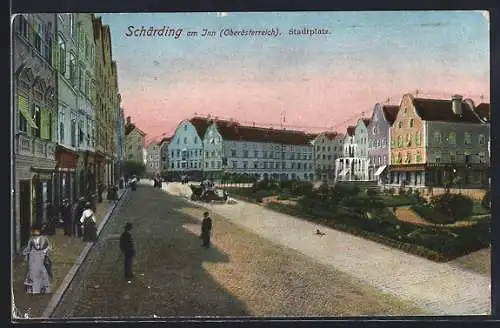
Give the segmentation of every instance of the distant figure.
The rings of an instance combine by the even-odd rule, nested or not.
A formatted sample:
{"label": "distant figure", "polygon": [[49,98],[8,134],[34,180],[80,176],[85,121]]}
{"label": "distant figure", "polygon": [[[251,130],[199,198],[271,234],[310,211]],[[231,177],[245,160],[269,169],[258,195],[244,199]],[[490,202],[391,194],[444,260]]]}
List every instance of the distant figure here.
{"label": "distant figure", "polygon": [[69,201],[66,197],[63,201],[60,211],[64,226],[64,235],[67,236],[71,236],[72,234],[72,210],[71,205]]}
{"label": "distant figure", "polygon": [[323,232],[322,232],[318,229],[317,229],[315,233],[316,235],[323,236],[327,234]]}
{"label": "distant figure", "polygon": [[79,238],[82,236],[82,232],[80,220],[82,216],[85,209],[85,197],[81,196],[75,203],[72,210],[73,214],[73,235]]}
{"label": "distant figure", "polygon": [[208,212],[204,212],[203,216],[204,216],[203,220],[202,221],[201,232],[201,236],[200,236],[203,241],[203,247],[208,248],[210,247],[210,241],[212,226],[212,221],[210,217]]}
{"label": "distant figure", "polygon": [[124,268],[125,278],[128,280],[135,278],[132,271],[132,260],[135,255],[135,249],[134,242],[132,236],[130,232],[132,229],[132,223],[127,223],[124,228],[124,232],[121,234],[120,241],[120,249],[124,255]]}
{"label": "distant figure", "polygon": [[37,294],[44,294],[51,293],[52,270],[51,263],[49,256],[49,251],[50,251],[48,238],[41,235],[41,227],[37,226],[34,226],[32,232],[32,236],[23,252],[27,259],[28,263],[28,272],[24,282],[25,288],[25,292],[30,295]]}
{"label": "distant figure", "polygon": [[83,242],[95,242],[97,239],[97,231],[96,220],[94,212],[91,208],[91,203],[87,202],[85,205],[85,210],[84,210],[80,219],[80,223],[82,224],[83,234]]}
{"label": "distant figure", "polygon": [[55,235],[56,233],[56,228],[58,217],[58,213],[53,205],[50,201],[47,201],[46,204],[47,221],[46,230],[45,232],[49,235]]}

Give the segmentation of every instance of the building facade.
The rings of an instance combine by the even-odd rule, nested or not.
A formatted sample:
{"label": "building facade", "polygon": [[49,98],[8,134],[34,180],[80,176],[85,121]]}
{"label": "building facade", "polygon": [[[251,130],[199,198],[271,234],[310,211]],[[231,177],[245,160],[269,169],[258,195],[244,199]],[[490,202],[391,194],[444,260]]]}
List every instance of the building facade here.
{"label": "building facade", "polygon": [[355,180],[360,180],[365,181],[369,180],[368,171],[369,162],[368,153],[368,130],[367,128],[371,119],[363,118],[359,119],[355,127],[354,142],[356,144],[354,165],[355,171]]}
{"label": "building facade", "polygon": [[389,130],[393,123],[400,106],[384,105],[377,103],[374,108],[369,126],[367,127],[368,133],[368,151],[369,165],[368,170],[369,180],[376,180],[380,185],[388,182],[389,149]]}
{"label": "building facade", "polygon": [[488,148],[489,128],[474,111],[474,103],[469,100],[463,100],[461,96],[453,96],[451,100],[414,98],[411,94],[405,94],[402,99],[399,111],[390,133],[391,137],[391,182],[396,184],[419,187],[428,186],[444,187],[449,186],[464,188],[482,188],[488,184],[488,169],[489,165]]}
{"label": "building facade", "polygon": [[211,180],[218,179],[222,176],[223,172],[223,162],[225,157],[222,136],[219,132],[217,125],[221,123],[210,119],[209,122],[209,126],[206,131],[203,138],[203,155],[203,176]]}
{"label": "building facade", "polygon": [[151,141],[147,147],[146,148],[147,159],[146,164],[146,172],[151,175],[161,174],[160,173],[161,166],[161,162],[160,145],[155,141]]}
{"label": "building facade", "polygon": [[181,121],[177,127],[168,146],[169,160],[169,170],[171,177],[177,179],[184,175],[197,179],[202,177],[204,159],[203,148],[203,143],[202,139],[209,125],[208,120],[200,118],[191,118],[193,119]]}
{"label": "building facade", "polygon": [[12,209],[14,220],[12,227],[13,244],[15,252],[19,252],[29,239],[31,235],[31,227],[36,223],[41,223],[47,220],[46,201],[54,202],[54,192],[56,163],[55,159],[57,130],[56,126],[58,109],[57,102],[57,80],[56,63],[53,55],[56,33],[56,14],[24,14],[15,16],[13,24],[13,75],[12,86],[14,113],[13,118],[14,146],[14,196]]}
{"label": "building facade", "polygon": [[71,13],[67,14],[57,14],[57,19],[55,20],[57,35],[56,34],[57,45],[55,53],[55,65],[57,72],[57,78],[58,110],[56,131],[58,144],[56,148],[56,158],[57,166],[55,194],[55,204],[59,205],[63,199],[68,198],[73,203],[79,195],[79,191],[77,165],[78,162],[77,125],[80,116],[78,104],[80,99],[78,87],[77,70],[76,61],[78,50],[75,15]]}
{"label": "building facade", "polygon": [[344,135],[336,132],[322,132],[313,140],[314,152],[314,156],[315,176],[317,180],[321,180],[325,183],[333,183],[335,179],[335,164],[337,159],[343,156],[343,145]]}
{"label": "building facade", "polygon": [[135,126],[135,124],[131,122],[131,117],[127,117],[127,121],[125,127],[125,161],[143,165],[145,157],[144,154],[145,133]]}
{"label": "building facade", "polygon": [[98,18],[93,17],[92,21],[94,32],[94,41],[96,45],[96,57],[97,97],[96,107],[97,117],[97,139],[96,156],[97,162],[96,166],[99,183],[103,183],[107,185],[114,184],[116,153],[116,135],[115,130],[120,102],[117,81],[117,69],[112,57],[111,40],[111,36],[109,26],[103,25],[100,17]]}
{"label": "building facade", "polygon": [[79,178],[78,182],[80,195],[88,195],[96,192],[97,186],[96,182],[95,153],[95,135],[96,131],[95,116],[95,47],[93,35],[92,14],[84,13],[73,14],[76,25],[75,33],[76,49],[75,58],[70,53],[70,71],[74,71],[74,78],[76,79],[77,101],[77,116],[71,119],[76,131],[75,141],[78,154],[78,158],[77,167]]}
{"label": "building facade", "polygon": [[357,148],[355,136],[355,126],[348,126],[346,130],[342,144],[343,150],[342,156],[336,160],[335,167],[335,181],[351,181],[356,179],[356,169],[357,161],[355,161],[355,156],[357,152]]}
{"label": "building facade", "polygon": [[120,107],[118,111],[117,119],[116,124],[116,131],[115,129],[116,137],[115,135],[116,141],[116,147],[117,161],[115,178],[116,180],[120,179],[123,175],[123,166],[125,159],[125,121],[124,110]]}

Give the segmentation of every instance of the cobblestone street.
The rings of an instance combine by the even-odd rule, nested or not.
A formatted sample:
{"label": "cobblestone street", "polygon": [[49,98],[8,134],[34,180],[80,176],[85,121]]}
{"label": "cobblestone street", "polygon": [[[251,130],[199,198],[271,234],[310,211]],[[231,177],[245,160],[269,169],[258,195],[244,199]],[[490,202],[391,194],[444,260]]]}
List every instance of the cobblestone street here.
{"label": "cobblestone street", "polygon": [[[169,195],[165,191],[141,184],[108,222],[101,235],[99,243],[91,252],[53,315],[58,318],[79,317],[122,317],[207,316],[327,316],[372,315],[406,315],[427,314],[417,308],[384,294],[352,277],[317,263],[311,259],[292,250],[272,243],[217,215],[213,215],[213,248],[202,249],[199,236],[202,208],[197,208],[182,199]],[[123,276],[123,259],[119,251],[118,238],[126,221],[134,223],[133,235],[137,245],[137,256],[134,263],[135,280],[129,285]]]}

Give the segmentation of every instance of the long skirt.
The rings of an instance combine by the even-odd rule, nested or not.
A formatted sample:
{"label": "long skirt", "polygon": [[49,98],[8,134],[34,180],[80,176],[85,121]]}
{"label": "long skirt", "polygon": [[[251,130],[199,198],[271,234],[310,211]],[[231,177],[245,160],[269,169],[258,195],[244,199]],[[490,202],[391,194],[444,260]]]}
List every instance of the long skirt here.
{"label": "long skirt", "polygon": [[45,264],[45,259],[46,255],[44,251],[40,250],[32,249],[28,256],[28,273],[26,277],[24,282],[26,293],[31,294],[42,294],[51,293],[51,288],[50,284],[51,280],[50,275]]}
{"label": "long skirt", "polygon": [[86,225],[84,225],[83,230],[83,241],[86,242],[95,242],[97,239],[97,227],[95,223],[90,223]]}

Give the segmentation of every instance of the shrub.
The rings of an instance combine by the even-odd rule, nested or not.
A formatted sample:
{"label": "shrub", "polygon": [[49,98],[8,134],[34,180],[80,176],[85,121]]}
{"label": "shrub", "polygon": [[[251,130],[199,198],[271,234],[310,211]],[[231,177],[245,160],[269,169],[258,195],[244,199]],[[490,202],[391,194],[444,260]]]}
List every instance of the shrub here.
{"label": "shrub", "polygon": [[303,181],[296,181],[298,182],[293,183],[291,187],[291,194],[297,196],[306,194],[311,194],[313,190],[313,184],[309,182]]}
{"label": "shrub", "polygon": [[395,188],[391,187],[387,189],[386,188],[385,192],[390,195],[394,195],[395,193]]}
{"label": "shrub", "polygon": [[490,194],[488,189],[483,197],[481,203],[482,207],[488,211],[492,210],[491,209],[490,198]]}
{"label": "shrub", "polygon": [[398,194],[401,195],[406,195],[406,189],[402,187],[400,187],[398,191]]}
{"label": "shrub", "polygon": [[367,195],[370,196],[376,196],[378,194],[376,190],[374,189],[367,189],[366,192]]}
{"label": "shrub", "polygon": [[447,193],[434,197],[430,200],[432,205],[436,210],[436,211],[442,214],[450,217],[454,219],[454,221],[470,216],[473,212],[473,200],[467,196]]}
{"label": "shrub", "polygon": [[360,189],[357,185],[349,184],[337,183],[339,184],[336,184],[334,188],[333,188],[335,192],[341,194],[345,196],[354,196],[360,193]]}
{"label": "shrub", "polygon": [[427,221],[431,223],[438,224],[448,224],[453,223],[455,222],[454,218],[451,217],[443,214],[437,211],[432,207],[430,206],[418,205],[414,205],[410,208]]}

